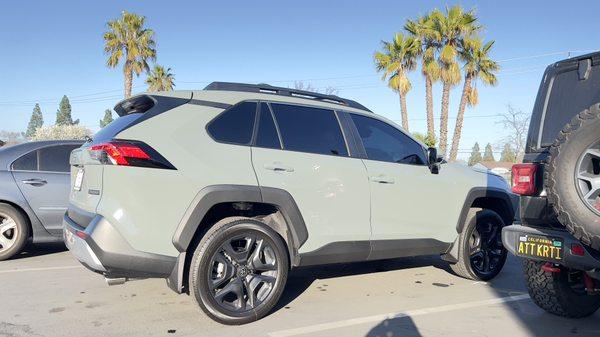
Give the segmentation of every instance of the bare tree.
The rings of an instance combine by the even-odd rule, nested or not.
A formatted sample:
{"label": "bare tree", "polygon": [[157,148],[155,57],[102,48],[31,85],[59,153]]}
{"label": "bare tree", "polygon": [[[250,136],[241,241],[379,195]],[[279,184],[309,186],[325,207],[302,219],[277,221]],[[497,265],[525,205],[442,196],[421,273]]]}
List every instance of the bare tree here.
{"label": "bare tree", "polygon": [[[310,83],[305,83],[302,81],[295,81],[294,84],[294,89],[312,92],[317,93],[321,93],[320,89],[315,87]],[[336,87],[328,86],[323,89],[323,93],[327,95],[337,95],[339,91]]]}
{"label": "bare tree", "polygon": [[504,129],[508,130],[509,134],[503,141],[504,143],[509,144],[519,160],[522,158],[524,151],[529,125],[530,115],[522,112],[522,110],[514,108],[511,104],[508,104],[506,112],[500,114],[501,119],[498,123],[503,125]]}

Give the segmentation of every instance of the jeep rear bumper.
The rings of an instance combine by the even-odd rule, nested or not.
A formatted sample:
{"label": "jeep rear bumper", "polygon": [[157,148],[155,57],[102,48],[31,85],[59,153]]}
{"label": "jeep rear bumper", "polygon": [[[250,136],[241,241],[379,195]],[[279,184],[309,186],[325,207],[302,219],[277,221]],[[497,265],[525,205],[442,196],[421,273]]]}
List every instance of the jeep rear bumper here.
{"label": "jeep rear bumper", "polygon": [[96,215],[86,228],[81,227],[65,214],[63,221],[63,238],[67,247],[84,266],[93,271],[101,274],[108,278],[168,278],[176,266],[177,258],[173,257],[143,252],[133,249],[111,224],[103,216]]}
{"label": "jeep rear bumper", "polygon": [[[542,258],[527,256],[522,257],[536,260],[557,263],[566,267],[581,270],[589,271],[595,269],[600,268],[600,258],[599,253],[592,250],[582,245],[580,241],[575,238],[565,230],[560,230],[545,228],[531,227],[523,226],[519,223],[503,228],[502,235],[503,244],[508,251],[517,256],[522,256],[518,251],[518,246],[520,238],[528,235],[558,238],[563,239],[563,255],[560,261]],[[583,255],[575,255],[570,248],[574,246],[578,246],[583,247]]]}

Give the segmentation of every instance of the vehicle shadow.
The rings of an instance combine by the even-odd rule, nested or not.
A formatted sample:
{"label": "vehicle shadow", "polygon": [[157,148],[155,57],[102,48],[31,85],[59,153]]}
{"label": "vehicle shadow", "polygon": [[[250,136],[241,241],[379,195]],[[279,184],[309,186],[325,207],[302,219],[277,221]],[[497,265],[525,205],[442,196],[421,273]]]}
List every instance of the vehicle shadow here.
{"label": "vehicle shadow", "polygon": [[27,245],[23,251],[10,259],[8,260],[18,260],[32,257],[41,256],[62,252],[67,250],[66,246],[62,243],[46,243],[44,244],[31,244]]}
{"label": "vehicle shadow", "polygon": [[314,281],[354,275],[360,275],[397,270],[430,266],[450,272],[448,264],[440,259],[439,255],[412,257],[384,260],[359,262],[355,263],[325,265],[310,267],[301,267],[291,271],[284,291],[278,303],[272,312],[277,311],[287,306],[306,291]]}
{"label": "vehicle shadow", "polygon": [[[530,299],[519,301],[507,302],[502,305],[523,330],[528,331],[528,335],[540,337],[555,336],[566,336],[573,335],[589,337],[596,336],[600,336],[600,311],[590,317],[582,319],[572,319],[556,316],[548,313],[534,304]],[[527,294],[520,258],[509,255],[506,265],[498,277],[486,283],[496,294],[498,298],[523,294]]]}

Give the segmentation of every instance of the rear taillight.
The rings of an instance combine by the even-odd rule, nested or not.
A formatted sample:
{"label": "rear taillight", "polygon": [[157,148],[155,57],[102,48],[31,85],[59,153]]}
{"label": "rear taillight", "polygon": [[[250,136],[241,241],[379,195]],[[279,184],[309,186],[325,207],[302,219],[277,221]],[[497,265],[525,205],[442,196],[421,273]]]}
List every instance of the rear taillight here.
{"label": "rear taillight", "polygon": [[512,166],[512,191],[517,194],[526,196],[535,195],[537,191],[536,184],[536,179],[535,179],[538,166],[537,164],[528,163],[526,164],[516,164]]}
{"label": "rear taillight", "polygon": [[111,141],[94,145],[89,149],[90,157],[98,161],[103,164],[109,164],[123,166],[152,167],[155,168],[176,169],[166,159],[148,145],[142,142],[134,141]]}

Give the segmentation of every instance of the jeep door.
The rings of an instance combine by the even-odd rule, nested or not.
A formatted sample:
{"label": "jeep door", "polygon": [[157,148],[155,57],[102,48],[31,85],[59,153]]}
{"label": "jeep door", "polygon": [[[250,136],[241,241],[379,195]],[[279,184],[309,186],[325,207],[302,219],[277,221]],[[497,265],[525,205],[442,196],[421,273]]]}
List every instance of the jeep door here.
{"label": "jeep door", "polygon": [[71,151],[81,146],[78,144],[63,144],[39,148],[22,156],[12,164],[12,173],[18,187],[42,224],[52,235],[59,235],[62,231],[62,218],[68,206],[70,179],[70,171],[69,158]]}
{"label": "jeep door", "polygon": [[365,167],[360,158],[351,158],[337,115],[333,110],[297,105],[274,103],[261,103],[255,143],[252,149],[253,164],[260,186],[279,188],[289,192],[298,206],[308,231],[308,239],[300,249],[300,253],[312,251],[334,242],[350,242],[361,241],[366,247],[356,259],[366,258],[369,249],[368,242],[371,232],[369,218],[369,186]]}
{"label": "jeep door", "polygon": [[[372,240],[425,239],[434,239],[445,242],[452,242],[456,236],[456,215],[461,208],[452,206],[464,202],[464,194],[461,199],[454,195],[453,181],[442,175],[432,174],[428,168],[425,148],[402,131],[391,124],[380,119],[349,113],[355,125],[365,150],[367,158],[364,162],[367,168],[371,191],[371,212]],[[447,213],[447,208],[457,208],[456,212]]]}

